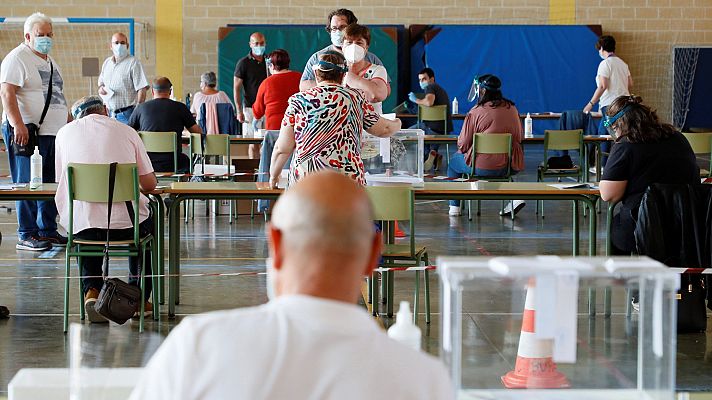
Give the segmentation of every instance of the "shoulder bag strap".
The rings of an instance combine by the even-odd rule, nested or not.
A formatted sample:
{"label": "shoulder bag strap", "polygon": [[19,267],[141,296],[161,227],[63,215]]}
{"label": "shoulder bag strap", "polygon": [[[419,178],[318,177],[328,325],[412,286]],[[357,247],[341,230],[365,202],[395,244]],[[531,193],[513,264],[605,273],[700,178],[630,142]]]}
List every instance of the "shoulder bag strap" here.
{"label": "shoulder bag strap", "polygon": [[114,189],[117,165],[118,163],[114,162],[110,163],[109,170],[109,179],[108,196],[107,213],[108,217],[107,222],[107,232],[104,253],[102,269],[102,276],[105,281],[108,275],[109,254],[110,236],[110,225],[112,209]]}
{"label": "shoulder bag strap", "polygon": [[42,112],[41,117],[39,121],[38,125],[40,127],[43,122],[48,111],[48,110],[50,103],[52,94],[53,80],[53,64],[51,60],[49,60],[51,69],[48,87],[46,98],[43,111]]}

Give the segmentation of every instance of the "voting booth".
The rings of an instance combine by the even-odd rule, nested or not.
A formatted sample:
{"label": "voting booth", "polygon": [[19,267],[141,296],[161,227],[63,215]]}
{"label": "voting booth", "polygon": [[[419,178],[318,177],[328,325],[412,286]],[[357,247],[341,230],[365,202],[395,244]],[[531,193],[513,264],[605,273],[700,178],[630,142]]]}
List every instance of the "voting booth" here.
{"label": "voting booth", "polygon": [[[459,399],[674,399],[676,339],[676,296],[680,277],[661,264],[648,258],[566,258],[554,256],[489,258],[469,257],[439,257],[437,263],[441,284],[441,358],[447,364]],[[586,291],[592,288],[602,291],[609,287],[615,299],[613,316],[588,316],[586,305]],[[638,292],[640,310],[628,318],[623,311],[627,293]]]}

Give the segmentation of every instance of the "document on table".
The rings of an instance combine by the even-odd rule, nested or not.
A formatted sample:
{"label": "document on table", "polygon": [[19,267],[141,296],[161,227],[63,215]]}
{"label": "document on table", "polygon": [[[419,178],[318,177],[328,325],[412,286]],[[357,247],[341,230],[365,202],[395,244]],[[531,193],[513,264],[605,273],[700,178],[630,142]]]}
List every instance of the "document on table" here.
{"label": "document on table", "polygon": [[546,186],[554,187],[560,189],[597,189],[598,187],[594,185],[587,183],[557,183],[555,184],[549,184]]}
{"label": "document on table", "polygon": [[13,190],[19,188],[23,188],[27,186],[26,184],[0,184],[0,190]]}

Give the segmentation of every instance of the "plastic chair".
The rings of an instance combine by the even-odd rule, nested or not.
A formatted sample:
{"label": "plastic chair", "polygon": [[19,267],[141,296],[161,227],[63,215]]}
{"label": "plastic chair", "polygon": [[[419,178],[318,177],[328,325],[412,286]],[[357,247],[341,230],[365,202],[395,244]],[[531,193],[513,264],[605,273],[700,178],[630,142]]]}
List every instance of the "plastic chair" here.
{"label": "plastic chair", "polygon": [[419,124],[424,121],[434,121],[443,123],[443,133],[447,132],[447,105],[427,106],[419,105],[418,110],[417,117],[417,121]]}
{"label": "plastic chair", "polygon": [[[554,177],[560,181],[562,177],[576,177],[578,182],[582,181],[584,172],[588,169],[584,164],[583,159],[584,151],[583,130],[579,129],[575,130],[545,130],[544,141],[544,160],[537,170],[537,182],[543,182],[546,177]],[[578,165],[574,164],[572,168],[565,168],[553,169],[548,167],[548,152],[551,150],[574,150],[578,151]],[[536,206],[536,214],[541,206],[541,214],[544,218],[543,204],[543,200],[539,200]]]}
{"label": "plastic chair", "polygon": [[700,168],[700,177],[712,177],[712,131],[709,132],[695,132],[683,133],[683,134],[691,145],[693,151],[696,155],[701,154],[706,154],[709,159],[709,164],[707,169]]}
{"label": "plastic chair", "polygon": [[[154,152],[173,153],[174,167],[171,175],[176,173],[178,169],[178,159],[179,149],[177,146],[176,132],[163,132],[139,131],[138,133],[144,144],[144,146],[147,152]],[[168,176],[170,177],[161,177],[158,179],[165,178],[175,181],[175,178]]]}
{"label": "plastic chair", "polygon": [[[509,133],[477,133],[473,135],[473,156],[472,169],[469,178],[472,178],[495,182],[511,182],[511,164],[512,142],[512,135]],[[482,176],[475,174],[476,159],[479,154],[507,154],[507,163],[505,175],[499,176]],[[468,218],[472,221],[471,204],[471,199],[468,203]],[[477,215],[480,216],[480,201],[477,199]],[[512,219],[514,219],[514,212],[510,213]]]}
{"label": "plastic chair", "polygon": [[[366,189],[372,203],[374,212],[374,219],[383,223],[385,244],[382,253],[382,267],[387,269],[394,268],[428,266],[428,254],[425,246],[419,246],[415,244],[414,213],[414,195],[410,186],[368,186]],[[392,221],[410,221],[409,243],[405,244],[395,244],[393,234]],[[393,271],[382,271],[382,278],[389,317],[393,312],[393,298],[394,288]],[[424,272],[426,323],[430,323],[430,305],[429,272],[426,268]],[[378,272],[374,272],[369,286],[373,307],[373,314],[376,315]],[[415,271],[414,322],[417,322],[419,304],[420,270]]]}
{"label": "plastic chair", "polygon": [[[447,105],[428,106],[418,105],[417,118],[418,126],[424,121],[434,121],[443,123],[443,128],[442,133],[448,133],[447,124]],[[449,144],[446,144],[446,156],[449,161],[449,157]]]}
{"label": "plastic chair", "polygon": [[[69,163],[67,170],[69,209],[68,241],[65,259],[64,314],[63,326],[65,334],[68,329],[70,263],[71,257],[77,257],[79,263],[82,256],[95,256],[99,257],[104,256],[105,240],[97,241],[76,239],[73,232],[74,200],[107,204],[108,200],[109,172],[109,164],[85,164]],[[142,266],[146,265],[145,253],[149,249],[151,253],[151,267],[157,266],[156,254],[153,250],[154,235],[139,236],[139,199],[141,195],[139,188],[139,182],[136,164],[118,164],[116,174],[113,198],[114,203],[132,202],[135,210],[133,223],[134,227],[133,240],[111,241],[109,245],[109,257],[126,257],[143,255],[141,262]],[[160,313],[157,291],[153,290],[152,296],[154,309],[153,314],[154,320],[158,320]],[[85,320],[84,299],[81,282],[79,286],[80,300],[80,319]],[[145,302],[141,301],[140,310],[139,331],[143,332]],[[142,300],[145,292],[142,267],[139,272],[139,278]],[[152,274],[153,287],[158,288],[157,274]]]}
{"label": "plastic chair", "polygon": [[[203,161],[202,165],[205,165],[205,158],[208,156],[216,156],[223,157],[224,163],[226,168],[226,172],[225,176],[203,176],[207,180],[231,180],[230,171],[230,139],[229,135],[209,135],[196,133],[192,133],[190,137],[190,142],[189,146],[190,152],[190,172],[194,175],[194,164],[199,160]],[[232,225],[233,205],[230,201],[229,222]],[[194,219],[194,202],[191,200],[192,209]],[[188,223],[188,213],[186,212],[185,222]],[[204,143],[200,142],[204,139]]]}

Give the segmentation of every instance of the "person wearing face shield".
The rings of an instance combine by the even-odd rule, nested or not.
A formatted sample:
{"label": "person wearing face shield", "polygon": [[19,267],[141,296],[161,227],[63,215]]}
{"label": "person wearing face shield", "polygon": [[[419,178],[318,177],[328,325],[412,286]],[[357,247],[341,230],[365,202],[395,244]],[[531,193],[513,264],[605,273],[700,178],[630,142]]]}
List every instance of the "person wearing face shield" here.
{"label": "person wearing face shield", "polygon": [[[303,71],[300,84],[300,91],[304,91],[317,85],[313,68],[319,61],[319,57],[323,54],[329,51],[342,53],[345,28],[349,25],[358,23],[358,19],[351,10],[345,9],[338,9],[330,12],[327,18],[327,24],[325,28],[330,36],[331,44],[313,54],[308,60]],[[373,54],[367,51],[365,55],[365,60],[372,64],[379,65],[383,65],[380,59]]]}
{"label": "person wearing face shield", "polygon": [[[599,55],[602,60],[599,64],[596,77],[596,89],[591,99],[583,109],[583,113],[589,113],[597,102],[599,105],[599,110],[605,117],[608,106],[618,97],[630,95],[634,83],[627,64],[619,57],[615,54],[616,46],[616,42],[613,36],[603,35],[598,40],[595,45]],[[598,135],[607,135],[607,129],[603,125],[603,118],[599,126]],[[604,153],[608,153],[610,148],[610,143],[603,143],[600,148]],[[607,162],[607,157],[603,157],[602,162],[603,167]]]}
{"label": "person wearing face shield", "polygon": [[129,44],[127,36],[121,32],[113,33],[109,47],[113,54],[104,61],[98,80],[98,92],[105,101],[109,111],[109,115],[126,125],[136,105],[145,102],[147,90],[149,85],[140,61],[129,52]]}
{"label": "person wearing face shield", "polygon": [[[523,131],[518,111],[513,101],[503,97],[501,89],[502,82],[496,75],[486,74],[475,77],[468,99],[477,103],[466,115],[458,140],[458,152],[451,157],[448,167],[447,176],[456,178],[466,173],[471,173],[474,162],[475,174],[481,176],[500,177],[506,175],[508,163],[511,174],[515,174],[524,169],[524,156],[522,147]],[[511,134],[512,142],[511,160],[507,160],[507,154],[480,154],[475,157],[473,150],[473,138],[476,133],[495,134],[507,133]],[[526,203],[521,200],[515,200],[506,204],[508,205],[500,212],[501,216],[516,214]],[[449,215],[454,216],[460,215],[460,201],[450,201]]]}
{"label": "person wearing face shield", "polygon": [[609,202],[620,202],[614,211],[614,215],[611,236],[614,254],[629,255],[636,249],[634,234],[638,209],[647,187],[654,183],[683,184],[699,184],[700,180],[696,157],[685,137],[673,126],[662,122],[654,110],[643,104],[640,96],[619,96],[609,106],[603,118],[604,127],[610,132],[615,139],[606,167],[599,185],[602,200]]}
{"label": "person wearing face shield", "polygon": [[371,40],[370,30],[365,26],[357,24],[351,24],[344,29],[343,45],[342,49],[349,70],[345,76],[343,84],[349,87],[360,89],[365,93],[367,100],[371,103],[378,114],[383,114],[382,107],[382,101],[390,95],[390,86],[388,82],[388,73],[383,65],[374,64],[365,59]]}
{"label": "person wearing face shield", "polygon": [[[61,69],[57,63],[50,55],[53,43],[53,32],[52,19],[41,13],[34,13],[24,22],[24,42],[8,53],[0,67],[0,95],[3,107],[2,126],[3,137],[6,145],[12,181],[16,183],[27,183],[30,179],[30,156],[17,154],[11,143],[26,145],[32,140],[31,146],[37,146],[43,159],[43,182],[55,182],[54,159],[55,137],[60,128],[71,120],[63,90],[64,83]],[[17,201],[18,235],[17,249],[36,251],[48,250],[53,246],[66,246],[67,238],[58,233],[56,221],[57,211],[54,201]],[[30,137],[30,131],[35,133]]]}
{"label": "person wearing face shield", "polygon": [[[252,108],[260,85],[268,77],[268,67],[265,56],[266,48],[266,40],[264,35],[258,31],[251,34],[249,41],[250,52],[244,57],[237,61],[234,73],[233,86],[233,95],[237,120],[242,124],[242,134],[245,136],[254,136],[254,132],[258,129],[263,128],[264,120],[260,119],[255,120]],[[248,158],[259,158],[260,145],[250,144],[248,148]]]}

